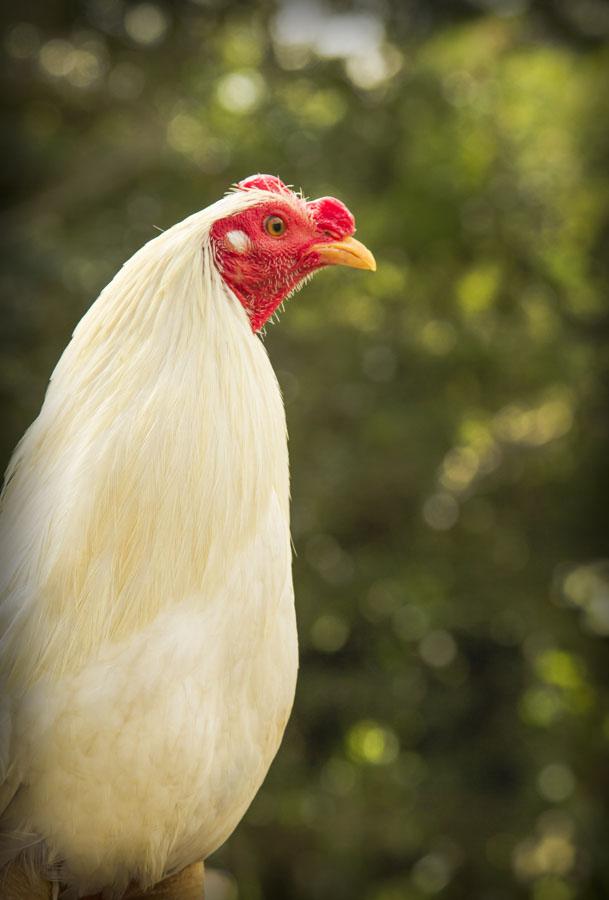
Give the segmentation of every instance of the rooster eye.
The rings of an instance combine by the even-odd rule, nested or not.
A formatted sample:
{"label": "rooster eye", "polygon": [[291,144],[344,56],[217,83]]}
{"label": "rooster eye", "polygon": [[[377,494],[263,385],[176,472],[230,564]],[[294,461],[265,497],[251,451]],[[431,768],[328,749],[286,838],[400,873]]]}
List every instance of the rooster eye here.
{"label": "rooster eye", "polygon": [[264,222],[264,228],[268,234],[274,237],[278,237],[284,234],[286,227],[284,220],[280,217],[275,215],[271,215],[266,218]]}

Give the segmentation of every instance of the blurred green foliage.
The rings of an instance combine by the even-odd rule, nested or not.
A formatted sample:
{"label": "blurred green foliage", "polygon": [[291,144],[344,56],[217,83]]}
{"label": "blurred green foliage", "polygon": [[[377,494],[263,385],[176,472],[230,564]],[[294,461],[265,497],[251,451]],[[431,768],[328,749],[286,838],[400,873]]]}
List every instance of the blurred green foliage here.
{"label": "blurred green foliage", "polygon": [[360,236],[378,256],[377,275],[327,271],[294,300],[264,339],[284,389],[291,437],[295,574],[303,664],[294,712],[279,757],[245,820],[215,860],[236,874],[242,900],[357,898],[364,900],[601,900],[609,895],[608,816],[609,432],[609,129],[609,6],[600,0],[537,3],[524,1],[306,3],[154,2],[27,0],[4,9],[5,119],[2,180],[9,203],[3,234],[3,459],[39,408],[48,375],[78,318],[125,258],[156,232],[219,197],[231,182],[257,171],[277,173],[312,196],[335,193],[357,214]]}

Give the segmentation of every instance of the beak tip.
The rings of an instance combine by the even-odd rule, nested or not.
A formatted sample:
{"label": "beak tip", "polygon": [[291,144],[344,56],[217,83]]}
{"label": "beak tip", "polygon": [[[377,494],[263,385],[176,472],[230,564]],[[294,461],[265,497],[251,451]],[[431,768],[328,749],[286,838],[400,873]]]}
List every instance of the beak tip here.
{"label": "beak tip", "polygon": [[361,262],[361,268],[368,270],[372,272],[376,272],[377,268],[376,260],[372,253],[366,248],[362,244],[362,251],[360,256]]}

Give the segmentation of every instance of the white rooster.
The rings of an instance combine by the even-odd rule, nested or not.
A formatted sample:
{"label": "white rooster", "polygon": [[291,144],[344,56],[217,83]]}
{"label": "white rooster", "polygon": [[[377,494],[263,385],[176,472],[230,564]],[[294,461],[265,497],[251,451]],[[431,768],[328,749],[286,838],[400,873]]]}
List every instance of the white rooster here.
{"label": "white rooster", "polygon": [[331,263],[375,270],[373,255],[353,237],[354,217],[333,197],[308,202],[273,176],[256,175],[243,181],[223,199],[151,240],[124,265],[81,321],[54,372],[40,414],[20,442],[8,470],[3,496],[0,538],[0,687],[0,867],[0,896],[52,896],[78,897],[94,894],[113,899],[151,886],[208,856],[229,836],[253,799],[278,748],[293,701],[297,667],[297,641],[291,572],[288,467],[285,419],[279,386],[257,333],[281,303],[315,271]]}

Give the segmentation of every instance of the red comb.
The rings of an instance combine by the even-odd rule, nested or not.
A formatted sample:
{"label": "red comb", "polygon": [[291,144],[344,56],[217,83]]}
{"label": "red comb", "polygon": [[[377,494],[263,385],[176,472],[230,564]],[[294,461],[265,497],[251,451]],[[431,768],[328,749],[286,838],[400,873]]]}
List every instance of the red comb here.
{"label": "red comb", "polygon": [[258,189],[268,191],[274,193],[291,195],[292,192],[278,177],[266,174],[256,174],[240,181],[237,186],[241,190]]}
{"label": "red comb", "polygon": [[355,230],[355,221],[353,216],[342,202],[332,197],[323,197],[307,203],[308,208],[319,228],[340,236],[352,235]]}

